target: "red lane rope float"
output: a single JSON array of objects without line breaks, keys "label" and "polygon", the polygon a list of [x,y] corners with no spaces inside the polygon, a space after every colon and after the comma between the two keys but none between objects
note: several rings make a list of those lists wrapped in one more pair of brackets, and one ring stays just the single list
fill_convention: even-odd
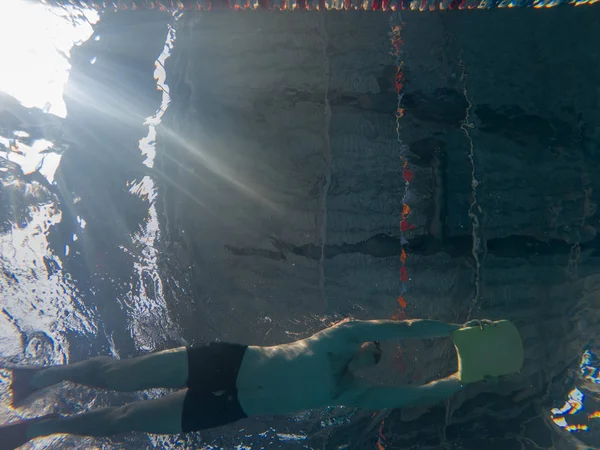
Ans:
[{"label": "red lane rope float", "polygon": [[565,4],[577,6],[594,4],[600,2],[600,0],[254,0],[250,1],[246,0],[110,0],[38,0],[47,5],[89,8],[101,11],[121,11],[145,9],[174,12],[172,11],[196,10],[205,11],[231,9],[236,10],[255,10],[262,9],[286,11],[291,10],[312,10],[316,11],[335,10],[354,10],[387,11],[411,10],[417,11],[488,9],[526,7],[541,8],[549,8]]},{"label": "red lane rope float", "polygon": [[395,88],[397,96],[396,129],[397,139],[401,147],[400,158],[405,189],[401,203],[400,235],[401,243],[400,266],[400,271],[401,291],[397,301],[397,311],[391,318],[402,320],[407,316],[405,310],[407,306],[406,293],[408,289],[408,282],[409,278],[406,264],[408,256],[406,249],[408,242],[404,234],[415,227],[408,221],[411,210],[407,202],[408,190],[413,177],[413,172],[410,170],[408,161],[405,156],[406,148],[400,138],[400,120],[404,113],[402,105],[404,78],[401,56],[401,50],[403,43],[401,35],[403,25],[392,22],[391,40],[396,67],[395,84]]},{"label": "red lane rope float", "polygon": [[[396,133],[398,142],[400,146],[400,158],[405,189],[401,203],[400,234],[401,245],[400,262],[400,271],[399,275],[401,284],[401,291],[397,299],[396,312],[392,315],[392,319],[398,320],[402,320],[408,317],[406,310],[408,303],[406,295],[408,290],[408,284],[409,278],[407,264],[408,255],[406,248],[408,241],[406,238],[405,233],[415,227],[408,222],[410,211],[410,207],[407,202],[408,191],[410,183],[413,177],[411,172],[408,166],[408,162],[404,155],[406,148],[400,138],[400,121],[404,114],[404,110],[402,106],[403,90],[405,78],[403,72],[403,63],[401,57],[401,51],[403,44],[402,35],[402,23],[397,23],[393,16],[390,20],[392,29],[391,36],[391,40],[396,67],[396,71],[394,83],[397,96],[396,127]],[[394,367],[404,374],[405,370],[402,347],[399,345],[394,356]]]},{"label": "red lane rope float", "polygon": [[[404,81],[403,66],[401,54],[403,44],[402,35],[402,23],[400,18],[393,15],[390,19],[391,32],[390,37],[393,50],[392,54],[395,59],[396,71],[394,83],[397,97],[396,126],[397,140],[400,146],[401,175],[404,182],[404,192],[401,201],[400,234],[401,243],[400,262],[400,273],[401,291],[397,301],[396,310],[392,316],[393,320],[402,320],[407,318],[406,309],[408,305],[406,294],[408,290],[409,277],[406,263],[408,258],[407,247],[408,242],[405,233],[416,227],[408,222],[411,210],[407,202],[410,184],[413,179],[413,173],[410,169],[406,154],[407,149],[400,139],[400,121],[404,113],[402,105]],[[398,346],[393,358],[393,365],[395,369],[404,372],[405,368],[402,347]],[[384,420],[380,423],[377,444],[377,450],[385,450],[389,443],[383,432]]]}]

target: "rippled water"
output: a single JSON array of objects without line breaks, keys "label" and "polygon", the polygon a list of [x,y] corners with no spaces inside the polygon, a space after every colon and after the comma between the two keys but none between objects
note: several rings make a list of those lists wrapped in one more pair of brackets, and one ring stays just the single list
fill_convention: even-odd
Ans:
[{"label": "rippled water", "polygon": [[[12,0],[0,3],[0,42],[10,43],[0,47],[0,167],[0,363],[61,364],[99,354],[127,357],[170,346],[187,344],[190,337],[215,338],[243,335],[242,327],[257,327],[257,334],[298,337],[324,326],[328,315],[307,313],[305,317],[286,316],[288,305],[252,306],[253,322],[244,323],[244,299],[216,299],[222,286],[195,286],[195,292],[206,289],[202,300],[191,298],[191,287],[210,272],[186,259],[190,253],[208,267],[213,264],[209,250],[197,249],[183,236],[165,236],[165,229],[176,230],[180,224],[168,223],[178,205],[168,202],[162,190],[175,189],[181,197],[192,198],[211,222],[204,231],[209,247],[211,234],[227,229],[220,221],[222,212],[206,207],[221,191],[193,192],[156,161],[170,159],[162,139],[193,150],[195,146],[180,135],[176,125],[165,125],[165,116],[171,112],[181,126],[193,128],[182,105],[172,105],[171,82],[181,93],[198,82],[187,78],[187,72],[167,73],[168,64],[178,41],[178,13],[112,16],[105,24],[97,11]],[[349,423],[358,412],[335,408],[288,417],[271,428],[268,421],[251,423],[241,431],[174,437],[132,435],[111,440],[95,440],[60,436],[35,441],[30,448],[198,448],[251,448],[306,448],[309,435],[327,435],[329,428]],[[12,410],[8,393],[9,373],[0,371],[0,416],[3,422],[49,412],[72,413],[94,407],[161,395],[160,390],[125,396],[60,385],[36,400],[26,409]],[[591,346],[582,354],[577,380],[564,404],[547,411],[554,424],[572,433],[585,433],[593,420],[600,417],[594,394],[599,383],[597,349]],[[226,250],[241,255],[257,255],[273,261],[285,258],[283,249],[322,264],[327,252],[338,254],[343,248],[272,242],[274,250],[265,251],[232,246]],[[210,172],[230,181],[226,188],[242,190],[248,197],[268,203],[268,198],[238,181],[232,174],[244,172],[240,167],[224,170],[217,160],[201,154]],[[400,256],[399,244],[376,236],[357,245],[356,253]],[[306,291],[325,287],[307,276]],[[238,312],[219,324],[211,317],[228,317],[229,309]],[[178,166],[179,174],[192,169]],[[184,105],[191,112],[198,105]]]},{"label": "rippled water", "polygon": [[[96,97],[87,76],[91,76],[99,55],[84,56],[91,71],[76,81],[72,75],[69,87],[70,93],[65,91],[72,69],[72,51],[88,40],[100,41],[102,35],[94,31],[100,18],[96,11],[72,8],[49,8],[40,4],[12,1],[0,4],[0,39],[11,44],[2,46],[0,58],[11,67],[0,71],[0,203],[1,220],[0,249],[1,276],[0,357],[5,363],[62,364],[96,352],[114,354],[153,350],[164,345],[167,340],[181,342],[177,327],[170,318],[163,295],[163,283],[158,273],[155,244],[160,237],[155,201],[157,191],[150,176],[131,176],[118,189],[118,197],[114,197],[103,184],[114,182],[94,160],[94,151],[105,151],[106,146],[124,147],[117,137],[93,136],[79,127],[76,111],[79,107],[119,118],[128,125],[136,121],[138,140],[129,143],[132,153],[138,152],[140,164],[152,169],[155,153],[156,128],[168,106],[169,97],[164,68],[175,38],[172,18],[164,17],[160,42],[155,43],[155,70],[145,74],[156,90],[146,117],[139,117],[139,109],[118,106],[118,98],[86,105],[86,100]],[[117,401],[111,394],[89,392],[79,389],[60,388],[52,391],[25,410],[11,410],[7,394],[8,374],[3,373],[0,412],[3,421],[50,411],[72,411]],[[34,448],[47,448],[51,441],[57,449],[87,446],[86,440],[60,437],[35,441]],[[75,179],[64,175],[64,152],[80,152],[84,160],[70,165]],[[128,195],[136,205],[129,218],[123,217],[118,205]],[[121,239],[117,246],[108,236],[114,233],[107,228],[118,228]]]},{"label": "rippled water", "polygon": [[[10,62],[11,69],[0,71],[0,246],[1,273],[0,278],[0,361],[4,363],[63,364],[97,354],[126,357],[170,346],[188,344],[166,303],[166,289],[172,302],[189,301],[183,268],[159,269],[161,230],[158,210],[161,201],[156,181],[162,174],[156,170],[157,130],[171,102],[165,65],[176,42],[177,15],[160,14],[140,25],[126,17],[103,29],[98,12],[77,8],[54,8],[13,0],[0,6],[0,38],[12,44],[2,48],[1,60]],[[262,442],[300,443],[307,439],[302,427],[286,427],[281,431],[257,424],[242,437],[220,435],[178,437],[133,435],[111,440],[96,440],[63,436],[34,440],[31,448],[129,448],[160,447],[195,448],[200,439],[205,448],[218,448]],[[91,408],[161,395],[159,390],[139,394],[121,395],[65,386],[54,387],[23,409],[12,410],[7,389],[10,380],[8,372],[0,372],[0,416],[3,422],[53,412],[70,414]],[[125,39],[134,40],[145,27],[152,26],[150,40],[139,42],[140,61],[130,61],[118,54],[103,54],[103,49]],[[342,412],[325,412],[322,428],[349,420],[350,416]],[[290,419],[293,424],[322,413],[317,412]],[[163,132],[177,140],[177,135],[168,129]],[[119,22],[129,33],[118,29]]]}]

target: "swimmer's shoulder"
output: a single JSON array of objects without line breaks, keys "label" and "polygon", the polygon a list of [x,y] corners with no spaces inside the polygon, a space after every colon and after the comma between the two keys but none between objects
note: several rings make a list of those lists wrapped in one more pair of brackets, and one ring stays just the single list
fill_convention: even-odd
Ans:
[{"label": "swimmer's shoulder", "polygon": [[312,345],[317,346],[322,346],[330,351],[334,351],[340,349],[346,349],[349,347],[355,347],[359,343],[355,335],[354,330],[352,325],[353,321],[349,319],[342,320],[344,321],[336,323],[331,326],[320,331],[311,336],[307,341],[312,342]]}]

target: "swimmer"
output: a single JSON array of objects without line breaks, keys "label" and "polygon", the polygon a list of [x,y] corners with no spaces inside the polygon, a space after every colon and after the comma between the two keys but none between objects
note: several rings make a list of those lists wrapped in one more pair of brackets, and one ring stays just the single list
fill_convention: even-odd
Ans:
[{"label": "swimmer", "polygon": [[133,431],[155,434],[174,434],[192,432],[220,426],[251,416],[295,413],[304,410],[336,405],[376,410],[414,405],[431,405],[443,400],[460,390],[461,383],[457,374],[420,386],[383,386],[370,383],[355,374],[362,369],[378,364],[382,355],[380,341],[418,338],[423,339],[449,337],[455,330],[476,324],[482,327],[490,321],[473,321],[461,325],[429,320],[344,320],[307,338],[286,344],[263,347],[220,342],[161,351],[130,359],[121,360],[100,356],[71,364],[47,367],[8,367],[12,372],[11,388],[13,403],[17,405],[36,391],[66,381],[90,387],[125,392],[159,388],[177,389],[172,393],[160,398],[135,402],[119,407],[105,407],[70,416],[51,415],[0,425],[0,450],[12,450],[36,438],[60,433],[98,437],[110,436]]}]

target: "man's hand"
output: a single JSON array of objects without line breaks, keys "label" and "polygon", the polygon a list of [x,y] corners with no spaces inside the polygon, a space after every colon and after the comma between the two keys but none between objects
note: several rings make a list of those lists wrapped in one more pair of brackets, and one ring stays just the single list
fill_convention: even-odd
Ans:
[{"label": "man's hand", "polygon": [[462,327],[466,328],[467,327],[479,327],[482,331],[487,327],[495,327],[496,325],[493,321],[485,319],[475,319],[470,321],[469,321],[462,325]]}]

